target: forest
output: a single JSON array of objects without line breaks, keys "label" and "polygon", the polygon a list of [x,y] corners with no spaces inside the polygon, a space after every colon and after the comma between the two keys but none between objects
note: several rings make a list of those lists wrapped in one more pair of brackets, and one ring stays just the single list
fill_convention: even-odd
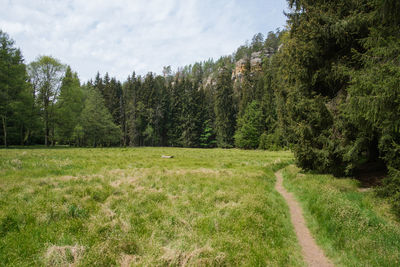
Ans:
[{"label": "forest", "polygon": [[0,30],[0,114],[1,118],[0,141],[5,146],[42,144],[48,146],[62,145],[86,147],[131,146],[153,146],[260,149],[275,150],[285,148],[293,150],[298,167],[320,173],[329,173],[339,176],[351,176],[365,171],[382,173],[386,177],[381,183],[380,194],[391,199],[396,212],[400,214],[400,2],[396,0],[360,0],[334,1],[288,0],[287,24],[283,30],[255,35],[251,41],[239,47],[234,53],[215,60],[210,59],[180,68],[174,73],[168,65],[160,75],[150,72],[142,77],[133,73],[123,81],[97,73],[92,80],[82,83],[78,74],[69,66],[50,56],[40,56],[34,62],[26,63],[22,53],[9,35]]}]

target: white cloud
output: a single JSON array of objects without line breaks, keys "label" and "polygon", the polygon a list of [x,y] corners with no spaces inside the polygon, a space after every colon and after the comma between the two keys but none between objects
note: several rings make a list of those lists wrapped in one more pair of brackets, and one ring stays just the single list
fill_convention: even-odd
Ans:
[{"label": "white cloud", "polygon": [[70,65],[85,80],[93,78],[98,70],[101,74],[107,72],[123,81],[133,70],[142,75],[150,71],[161,72],[163,66],[171,65],[175,68],[198,61],[230,54],[247,39],[257,32],[266,32],[283,26],[285,19],[282,13],[287,1],[265,0],[244,1],[180,0],[115,0],[111,1],[83,0],[56,1],[52,0],[12,0],[0,0],[0,29],[8,33],[22,50],[27,62],[34,60],[39,55],[51,55]]}]

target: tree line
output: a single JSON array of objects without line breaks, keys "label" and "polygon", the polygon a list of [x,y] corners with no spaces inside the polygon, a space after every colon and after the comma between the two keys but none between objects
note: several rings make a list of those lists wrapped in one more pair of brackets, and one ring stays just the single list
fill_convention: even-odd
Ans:
[{"label": "tree line", "polygon": [[[267,38],[257,33],[250,42],[240,47],[231,55],[186,66],[172,73],[170,67],[165,67],[161,76],[151,73],[140,77],[133,72],[123,83],[109,76],[97,74],[94,80],[81,84],[76,73],[52,57],[44,56],[25,66],[21,52],[5,32],[0,32],[0,93],[1,139],[5,146],[12,145],[44,144],[48,145],[63,144],[78,146],[164,146],[280,149],[286,147],[293,151],[298,165],[304,169],[339,175],[353,175],[365,169],[386,171],[390,174],[382,183],[381,194],[391,198],[400,215],[400,66],[400,2],[396,0],[354,0],[342,1],[288,0],[287,30],[268,33]],[[254,52],[261,52],[260,67],[255,71],[252,59]],[[240,67],[240,77],[234,74],[241,59],[245,59]]]},{"label": "tree line", "polygon": [[[51,56],[41,56],[26,66],[20,50],[15,48],[13,40],[4,32],[0,32],[2,58],[1,63],[1,114],[2,122],[1,139],[4,146],[42,144],[49,146],[60,145],[83,146],[164,146],[191,147],[231,147],[258,148],[260,136],[271,127],[265,120],[262,109],[268,109],[266,101],[272,89],[263,72],[251,72],[250,65],[245,68],[243,81],[235,86],[231,76],[235,65],[235,56],[248,57],[252,52],[261,50],[272,43],[276,51],[281,33],[276,33],[271,32],[265,40],[262,34],[255,35],[251,43],[240,47],[233,55],[222,57],[216,61],[211,59],[181,68],[173,73],[170,67],[165,67],[161,76],[151,72],[143,76],[133,73],[122,82],[106,74],[102,77],[98,72],[95,78],[81,84],[77,73]],[[249,115],[253,121],[257,121],[257,126],[247,122]],[[270,65],[270,59],[266,58],[265,66]]]}]

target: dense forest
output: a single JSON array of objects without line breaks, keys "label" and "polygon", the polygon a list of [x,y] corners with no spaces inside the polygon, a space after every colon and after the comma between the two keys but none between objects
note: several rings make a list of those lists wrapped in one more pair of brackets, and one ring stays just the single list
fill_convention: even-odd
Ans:
[{"label": "dense forest", "polygon": [[41,56],[26,66],[21,52],[6,33],[0,31],[0,91],[1,141],[4,146],[42,144],[49,146],[58,145],[83,146],[143,146],[210,147],[257,149],[274,149],[289,148],[294,152],[298,165],[304,169],[339,175],[353,175],[363,170],[389,172],[383,183],[381,194],[392,198],[396,211],[400,213],[400,2],[396,0],[361,0],[333,1],[289,0],[286,29],[268,33],[266,37],[257,33],[250,42],[241,46],[231,55],[225,56],[215,61],[211,59],[171,71],[171,67],[165,67],[162,74],[149,73],[143,77],[134,73],[121,82],[106,73],[103,77],[99,73],[91,80],[82,84],[76,72],[51,56]]}]

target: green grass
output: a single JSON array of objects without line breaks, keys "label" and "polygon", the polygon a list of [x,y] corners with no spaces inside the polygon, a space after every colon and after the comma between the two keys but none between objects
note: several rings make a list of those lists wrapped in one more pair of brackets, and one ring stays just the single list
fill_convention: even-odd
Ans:
[{"label": "green grass", "polygon": [[[283,200],[273,188],[275,179],[272,171],[293,159],[290,152],[270,152],[215,149],[211,150],[167,148],[117,148],[103,149],[0,149],[0,265],[23,266],[50,265],[108,266],[112,265],[137,266],[221,265],[236,266],[304,266],[289,217],[287,207]],[[161,159],[162,154],[174,155],[174,159]]]},{"label": "green grass", "polygon": [[338,179],[328,175],[301,174],[296,167],[291,166],[286,168],[284,172],[284,185],[289,191],[293,192],[302,205],[307,223],[317,242],[331,259],[339,266],[400,266],[400,224],[390,212],[390,207],[387,201],[377,197],[373,191],[360,191],[358,180],[350,179]]}]

